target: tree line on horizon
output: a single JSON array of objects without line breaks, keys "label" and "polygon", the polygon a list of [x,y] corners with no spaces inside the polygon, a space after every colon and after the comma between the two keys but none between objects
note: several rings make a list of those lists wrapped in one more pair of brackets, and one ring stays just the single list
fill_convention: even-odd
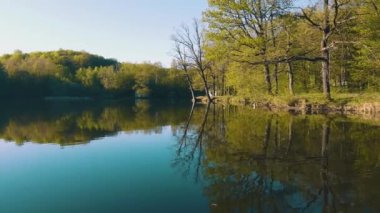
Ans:
[{"label": "tree line on horizon", "polygon": [[[189,87],[192,92],[194,83],[202,84],[205,96],[210,100],[215,96],[236,96],[249,98],[266,95],[272,96],[283,95],[290,96],[307,93],[322,93],[326,99],[332,100],[331,92],[357,93],[362,92],[375,92],[380,90],[380,13],[379,9],[380,0],[317,0],[309,1],[308,5],[301,7],[294,0],[208,0],[209,7],[204,12],[201,20],[194,19],[193,24],[180,26],[172,36],[173,44],[174,66],[184,72]],[[197,79],[192,78],[196,75]]]},{"label": "tree line on horizon", "polygon": [[155,97],[160,98],[188,96],[187,87],[183,78],[176,70],[165,68],[158,63],[145,63],[139,64],[125,63],[121,63],[113,59],[108,59],[82,51],[62,50],[57,51],[25,53],[16,50],[13,54],[6,54],[0,57],[0,97],[15,98],[34,98],[57,97],[80,97],[113,98],[138,97],[143,98]]}]

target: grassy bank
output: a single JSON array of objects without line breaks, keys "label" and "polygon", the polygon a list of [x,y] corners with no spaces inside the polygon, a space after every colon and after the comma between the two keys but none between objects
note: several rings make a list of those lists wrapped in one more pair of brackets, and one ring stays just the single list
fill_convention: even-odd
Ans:
[{"label": "grassy bank", "polygon": [[[241,105],[251,106],[253,107],[275,109],[304,111],[312,113],[318,113],[340,112],[350,114],[380,114],[380,93],[337,93],[333,94],[333,99],[330,101],[324,98],[323,94],[317,93],[310,93],[306,94],[301,94],[294,96],[279,96],[263,95],[255,97],[220,96],[215,97],[215,101],[222,104]],[[205,101],[205,98],[199,98],[200,101]]]}]

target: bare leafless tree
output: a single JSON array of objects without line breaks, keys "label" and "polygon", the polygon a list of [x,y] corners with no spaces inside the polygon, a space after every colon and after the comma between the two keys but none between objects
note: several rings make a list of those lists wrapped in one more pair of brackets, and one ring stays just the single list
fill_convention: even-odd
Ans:
[{"label": "bare leafless tree", "polygon": [[192,97],[192,101],[194,104],[195,100],[195,95],[194,91],[193,82],[190,74],[189,71],[190,64],[189,59],[187,55],[186,49],[181,43],[176,40],[174,40],[175,45],[174,48],[174,53],[175,61],[178,67],[176,67],[184,71],[186,80],[188,84]]},{"label": "bare leafless tree", "polygon": [[209,69],[209,65],[205,58],[204,47],[205,41],[203,28],[199,20],[194,19],[190,28],[188,25],[182,25],[181,27],[172,38],[174,42],[178,45],[180,50],[184,51],[183,53],[188,59],[188,65],[193,68],[197,71],[201,78],[203,83],[206,96],[209,102],[212,102],[213,98],[211,96],[207,79],[207,72]]}]

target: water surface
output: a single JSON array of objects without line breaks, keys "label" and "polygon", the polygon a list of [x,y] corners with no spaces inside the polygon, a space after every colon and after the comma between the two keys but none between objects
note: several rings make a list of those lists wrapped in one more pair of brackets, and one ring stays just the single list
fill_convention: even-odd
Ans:
[{"label": "water surface", "polygon": [[351,212],[378,212],[380,208],[380,128],[375,122],[338,116],[310,115],[295,115],[283,112],[276,113],[239,107],[197,106],[192,110],[190,104],[160,103],[143,101],[131,102],[49,101],[45,102],[5,102],[0,107],[0,212],[317,212],[328,211]]}]

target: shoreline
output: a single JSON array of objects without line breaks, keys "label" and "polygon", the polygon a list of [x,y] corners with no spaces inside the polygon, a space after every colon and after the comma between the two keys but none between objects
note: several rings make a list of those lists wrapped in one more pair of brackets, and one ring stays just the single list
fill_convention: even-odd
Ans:
[{"label": "shoreline", "polygon": [[[304,114],[330,114],[353,115],[359,115],[377,118],[380,119],[380,100],[366,100],[356,99],[349,101],[339,98],[331,100],[333,101],[307,99],[303,97],[280,97],[248,98],[244,98],[232,96],[218,96],[214,98],[214,102],[220,104],[238,106],[244,106],[261,109],[267,109],[273,111],[283,111],[296,112]],[[208,101],[206,97],[201,96],[196,98],[197,102],[207,104]],[[374,97],[376,98],[380,99],[380,97]]]}]

